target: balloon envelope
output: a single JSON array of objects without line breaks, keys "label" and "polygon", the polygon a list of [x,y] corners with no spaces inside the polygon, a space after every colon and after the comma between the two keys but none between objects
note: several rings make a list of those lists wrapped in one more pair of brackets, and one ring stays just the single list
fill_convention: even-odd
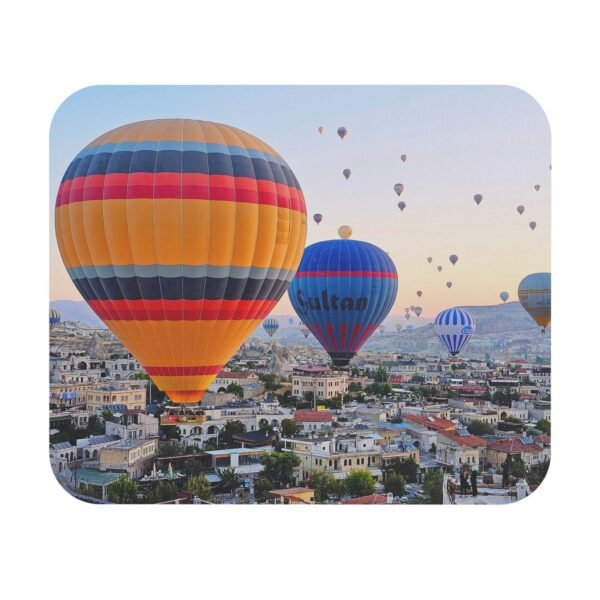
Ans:
[{"label": "balloon envelope", "polygon": [[476,194],[475,196],[474,194],[474,200],[478,206],[480,204],[483,198],[484,197],[480,194]]},{"label": "balloon envelope", "polygon": [[313,219],[317,225],[321,222],[323,218],[322,214],[317,213],[313,215]]},{"label": "balloon envelope", "polygon": [[407,155],[406,154],[402,154],[401,157],[402,162],[405,162],[407,158]]},{"label": "balloon envelope", "polygon": [[439,272],[443,271],[442,270],[442,266],[437,266],[438,273]]},{"label": "balloon envelope", "polygon": [[456,264],[458,260],[458,256],[453,254],[449,256],[449,261],[454,265]]},{"label": "balloon envelope", "polygon": [[422,307],[418,306],[416,307],[415,307],[414,311],[418,318],[422,313]]},{"label": "balloon envelope", "polygon": [[395,326],[396,330],[399,332],[401,331],[403,327],[401,323],[397,323]]},{"label": "balloon envelope", "polygon": [[60,323],[60,313],[55,309],[50,308],[49,311],[49,327],[51,331],[56,325]]},{"label": "balloon envelope", "polygon": [[290,325],[293,325],[294,321],[295,320],[291,317],[287,319],[289,320],[288,321]]},{"label": "balloon envelope", "polygon": [[509,293],[505,291],[504,291],[499,294],[499,295],[502,301],[505,302],[507,301],[509,297]]},{"label": "balloon envelope", "polygon": [[349,169],[344,169],[343,172],[344,177],[348,180],[351,175],[351,170]]},{"label": "balloon envelope", "polygon": [[452,285],[452,281],[451,283],[450,281],[446,283],[446,286],[449,288],[451,288],[453,284]]},{"label": "balloon envelope", "polygon": [[394,185],[394,190],[398,196],[400,196],[404,190],[404,186],[402,183],[398,183]]},{"label": "balloon envelope", "polygon": [[345,127],[339,127],[337,131],[338,136],[343,140],[347,135],[348,133],[348,129]]},{"label": "balloon envelope", "polygon": [[539,191],[541,186],[538,184],[534,185],[534,187],[535,191]]},{"label": "balloon envelope", "polygon": [[319,242],[309,246],[305,249],[299,269],[288,290],[290,300],[296,312],[330,356],[335,367],[346,366],[356,353],[376,330],[389,312],[396,298],[398,285],[396,268],[385,252],[370,243],[348,239],[340,239]]},{"label": "balloon envelope", "polygon": [[324,130],[325,129],[321,126],[318,127],[318,131],[321,135],[322,134]]},{"label": "balloon envelope", "polygon": [[474,319],[466,310],[458,308],[452,308],[443,311],[438,314],[434,322],[434,330],[440,340],[448,350],[452,356],[456,356],[470,339],[476,328]]},{"label": "balloon envelope", "polygon": [[279,324],[276,318],[270,317],[263,322],[263,328],[270,338],[274,335],[279,328]]},{"label": "balloon envelope", "polygon": [[522,215],[525,210],[525,207],[522,205],[517,206],[517,209],[516,209],[519,214]]},{"label": "balloon envelope", "polygon": [[283,295],[300,261],[306,235],[306,210],[300,185],[287,163],[277,152],[255,136],[223,124],[186,119],[159,119],[125,125],[98,137],[76,156],[63,177],[56,203],[56,233],[61,256],[74,283],[85,300],[142,365],[155,384],[175,403],[198,402],[218,372]]},{"label": "balloon envelope", "polygon": [[408,313],[405,314],[405,319],[408,320],[410,319],[410,314]]},{"label": "balloon envelope", "polygon": [[518,289],[518,295],[520,303],[540,327],[542,327],[542,333],[551,321],[551,273],[541,273],[534,273],[527,276],[520,282]]},{"label": "balloon envelope", "polygon": [[427,257],[427,262],[430,263],[432,262],[432,257]]},{"label": "balloon envelope", "polygon": [[398,201],[398,206],[402,212],[406,207],[406,203],[404,201],[400,201],[399,203]]},{"label": "balloon envelope", "polygon": [[529,223],[529,226],[532,231],[536,228],[537,225],[535,221],[533,221]]},{"label": "balloon envelope", "polygon": [[421,297],[422,295],[422,291],[420,290],[419,289],[416,293],[418,297]]}]

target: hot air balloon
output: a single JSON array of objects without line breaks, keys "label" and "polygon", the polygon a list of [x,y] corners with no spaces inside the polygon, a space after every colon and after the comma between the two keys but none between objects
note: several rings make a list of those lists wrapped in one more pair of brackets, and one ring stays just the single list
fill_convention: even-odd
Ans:
[{"label": "hot air balloon", "polygon": [[475,196],[474,194],[474,200],[478,206],[480,204],[483,198],[484,197],[480,194],[476,194]]},{"label": "hot air balloon", "polygon": [[408,307],[406,307],[405,310],[406,313],[410,312],[410,308]]},{"label": "hot air balloon", "polygon": [[405,314],[405,319],[408,320],[410,319],[410,314],[408,313]]},{"label": "hot air balloon", "polygon": [[399,332],[401,331],[403,327],[401,323],[397,323],[395,326],[396,330]]},{"label": "hot air balloon", "polygon": [[456,264],[458,260],[458,256],[453,254],[449,256],[449,261],[454,265]]},{"label": "hot air balloon", "polygon": [[351,237],[352,233],[352,229],[351,227],[346,225],[342,225],[342,226],[338,228],[338,234],[342,240],[347,240]]},{"label": "hot air balloon", "polygon": [[466,310],[458,308],[453,308],[442,311],[438,314],[434,322],[434,329],[440,340],[446,347],[452,356],[456,356],[469,340],[474,332],[476,327],[474,319]]},{"label": "hot air balloon", "polygon": [[351,170],[349,169],[344,169],[343,172],[344,177],[348,180],[351,175]]},{"label": "hot air balloon", "polygon": [[406,154],[402,154],[400,158],[401,158],[402,162],[405,162],[407,158],[407,155]]},{"label": "hot air balloon", "polygon": [[422,307],[418,306],[416,308],[415,306],[414,312],[416,315],[418,319],[422,313]]},{"label": "hot air balloon", "polygon": [[400,196],[404,190],[404,186],[402,183],[398,183],[394,185],[394,190],[398,196]]},{"label": "hot air balloon", "polygon": [[520,303],[535,321],[538,325],[542,327],[543,334],[551,319],[551,273],[535,273],[527,276],[520,283],[518,289],[518,295]]},{"label": "hot air balloon", "polygon": [[427,262],[430,263],[432,262],[432,257],[427,257]]},{"label": "hot air balloon", "polygon": [[325,129],[321,126],[318,127],[318,131],[321,135],[322,134],[324,130]]},{"label": "hot air balloon", "polygon": [[49,311],[49,327],[50,331],[58,324],[60,323],[60,314],[56,309],[50,308]]},{"label": "hot air balloon", "polygon": [[347,225],[339,230],[341,239],[315,243],[305,249],[299,269],[289,288],[288,294],[296,312],[328,353],[336,367],[345,367],[378,327],[388,314],[395,300],[398,286],[396,269],[391,259],[379,248],[369,243],[348,239],[351,231]]},{"label": "hot air balloon", "polygon": [[303,322],[300,326],[300,331],[305,338],[307,338],[310,332],[309,331],[309,330]]},{"label": "hot air balloon", "polygon": [[539,191],[541,186],[538,184],[534,185],[534,187],[535,191]]},{"label": "hot air balloon", "polygon": [[398,207],[400,208],[401,212],[405,209],[407,205],[406,204],[404,201],[400,201],[399,203],[398,201]]},{"label": "hot air balloon", "polygon": [[291,317],[289,318],[288,319],[288,323],[291,325],[293,325],[294,321],[295,320]]},{"label": "hot air balloon", "polygon": [[382,334],[385,332],[385,326],[383,325],[382,324],[379,328],[379,333]]},{"label": "hot air balloon", "polygon": [[508,300],[509,296],[509,293],[505,291],[504,291],[500,293],[499,296],[504,303]]},{"label": "hot air balloon", "polygon": [[321,222],[323,218],[322,214],[317,213],[313,215],[313,219],[317,225]]},{"label": "hot air balloon", "polygon": [[522,205],[518,205],[516,209],[519,214],[522,215],[525,210],[525,207]]},{"label": "hot air balloon", "polygon": [[413,305],[410,306],[410,311],[413,312],[414,312],[415,306]]},{"label": "hot air balloon", "polygon": [[337,129],[337,133],[338,135],[341,139],[342,140],[346,137],[348,133],[348,129],[345,127],[340,127]]},{"label": "hot air balloon", "polygon": [[276,318],[269,317],[263,321],[263,328],[266,333],[272,338],[273,336],[279,328],[279,324]]},{"label": "hot air balloon", "polygon": [[227,125],[188,119],[160,119],[124,125],[99,137],[77,155],[62,178],[56,203],[56,234],[61,255],[74,284],[90,306],[143,366],[156,385],[175,403],[198,403],[218,372],[284,294],[300,262],[306,235],[306,213],[302,191],[290,167],[276,151],[251,134]]},{"label": "hot air balloon", "polygon": [[421,297],[423,292],[420,290],[419,289],[416,293],[418,297]]},{"label": "hot air balloon", "polygon": [[529,223],[529,226],[532,231],[536,228],[537,225],[535,221],[533,221]]},{"label": "hot air balloon", "polygon": [[453,284],[452,283],[451,281],[448,281],[446,284],[447,287],[450,288],[451,288]]},{"label": "hot air balloon", "polygon": [[443,271],[442,270],[442,266],[437,266],[438,273],[439,272]]}]

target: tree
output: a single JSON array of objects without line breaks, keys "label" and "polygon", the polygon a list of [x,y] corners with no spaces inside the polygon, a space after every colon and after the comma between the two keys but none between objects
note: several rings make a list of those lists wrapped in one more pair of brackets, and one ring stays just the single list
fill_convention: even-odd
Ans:
[{"label": "tree", "polygon": [[219,434],[219,445],[226,448],[233,446],[233,438],[236,434],[245,432],[246,428],[245,424],[238,420],[233,420],[225,422],[226,423]]},{"label": "tree", "polygon": [[299,456],[292,452],[275,452],[266,452],[261,458],[261,462],[264,466],[263,473],[264,478],[268,479],[276,485],[282,487],[290,485],[294,480],[294,469],[299,466],[301,461]]},{"label": "tree", "polygon": [[550,435],[551,433],[551,422],[546,419],[540,419],[536,424],[536,428],[544,434],[546,435]]},{"label": "tree", "polygon": [[283,436],[288,437],[295,437],[302,429],[302,425],[293,419],[286,418],[281,421],[281,427]]},{"label": "tree", "polygon": [[231,492],[238,487],[238,476],[235,467],[230,467],[226,468],[222,468],[217,470],[218,474],[221,479],[220,483],[218,485],[219,491],[226,493],[230,493]]},{"label": "tree", "polygon": [[489,434],[493,433],[493,428],[489,424],[484,422],[480,420],[475,419],[468,424],[467,429],[470,434],[478,436],[479,435]]},{"label": "tree", "polygon": [[154,491],[155,502],[164,502],[178,498],[177,497],[178,491],[176,486],[174,482],[170,481],[161,481]]},{"label": "tree", "polygon": [[283,386],[278,382],[275,374],[271,373],[259,373],[259,378],[264,384],[265,390],[270,391],[275,391]]},{"label": "tree", "polygon": [[161,432],[162,431],[166,439],[171,440],[181,440],[181,431],[179,427],[173,425],[169,425],[161,428]]},{"label": "tree", "polygon": [[443,494],[442,490],[443,486],[443,475],[442,471],[438,469],[430,470],[425,474],[423,485],[423,491],[426,496],[426,503],[431,504],[443,504]]},{"label": "tree", "polygon": [[379,366],[373,375],[373,378],[376,383],[386,383],[388,380],[388,371],[384,368],[380,366]]},{"label": "tree", "polygon": [[207,501],[212,497],[212,493],[211,484],[203,474],[188,477],[186,489],[194,496]]},{"label": "tree", "polygon": [[123,474],[108,487],[108,497],[111,502],[121,504],[134,504],[138,502],[137,496],[139,491],[138,485],[130,479],[127,475]]},{"label": "tree", "polygon": [[180,454],[180,446],[178,442],[174,441],[170,441],[165,443],[159,444],[159,457],[165,457],[176,456]]},{"label": "tree", "polygon": [[305,391],[303,395],[305,401],[307,402],[314,403],[314,392],[312,391]]},{"label": "tree", "polygon": [[514,476],[518,478],[524,478],[526,475],[526,469],[525,464],[523,460],[520,455],[515,455],[506,458],[510,460],[510,473]]},{"label": "tree", "polygon": [[420,469],[418,464],[412,456],[408,457],[410,458],[400,460],[396,459],[399,463],[396,468],[395,462],[393,467],[394,474],[398,475],[398,474],[402,475],[405,480],[410,483],[415,483]]},{"label": "tree", "polygon": [[404,478],[400,474],[396,475],[392,475],[387,477],[385,481],[384,488],[386,493],[392,493],[395,497],[399,497],[404,496],[406,491]]},{"label": "tree", "polygon": [[363,386],[359,383],[355,382],[350,382],[348,386],[348,392],[352,393],[356,393],[361,391]]},{"label": "tree", "polygon": [[368,385],[365,390],[367,394],[379,396],[386,396],[392,393],[392,388],[390,384],[386,383],[376,383],[378,382]]},{"label": "tree", "polygon": [[198,458],[194,457],[193,458],[189,458],[184,461],[182,470],[188,477],[198,475],[203,472],[203,466]]},{"label": "tree", "polygon": [[322,470],[312,472],[308,483],[309,487],[315,490],[315,502],[319,503],[323,503],[327,501],[330,494],[335,495],[339,497],[341,491],[339,483],[330,472]]},{"label": "tree", "polygon": [[272,431],[272,428],[270,423],[267,419],[263,418],[261,419],[260,419],[258,424],[259,430],[264,431]]},{"label": "tree", "polygon": [[259,479],[255,480],[254,487],[254,495],[257,502],[264,502],[270,498],[269,492],[273,489],[275,489],[273,482],[266,478],[262,477]]},{"label": "tree", "polygon": [[240,399],[244,399],[244,389],[242,386],[235,383],[231,383],[226,387],[226,392],[229,393],[233,394]]},{"label": "tree", "polygon": [[344,480],[344,486],[347,493],[354,498],[373,494],[375,489],[375,480],[369,471],[362,469],[357,469],[350,472]]},{"label": "tree", "polygon": [[105,433],[105,425],[100,418],[96,415],[91,415],[88,420],[87,430],[86,432],[87,436],[96,435],[101,435]]},{"label": "tree", "polygon": [[106,422],[114,422],[114,415],[112,411],[108,410],[103,410],[101,413],[102,419]]}]

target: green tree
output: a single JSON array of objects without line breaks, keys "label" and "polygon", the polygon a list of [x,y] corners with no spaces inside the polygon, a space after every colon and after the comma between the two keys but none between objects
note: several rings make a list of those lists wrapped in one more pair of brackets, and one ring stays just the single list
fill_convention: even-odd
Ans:
[{"label": "green tree", "polygon": [[244,389],[242,386],[235,383],[231,383],[226,387],[226,392],[229,393],[233,394],[240,399],[244,399]]},{"label": "green tree", "polygon": [[156,488],[154,492],[155,498],[155,502],[164,502],[176,499],[178,492],[177,488],[174,482],[170,481],[161,481]]},{"label": "green tree", "polygon": [[362,469],[357,469],[350,472],[345,479],[344,484],[345,490],[352,498],[370,495],[374,493],[375,487],[375,480],[369,471]]},{"label": "green tree", "polygon": [[315,503],[322,503],[328,500],[328,496],[331,494],[339,497],[341,492],[339,483],[330,472],[322,470],[312,472],[308,483],[309,487],[315,490]]},{"label": "green tree", "polygon": [[272,428],[270,423],[267,419],[263,418],[261,419],[260,419],[258,424],[259,430],[264,431],[272,431]]},{"label": "green tree", "polygon": [[430,470],[425,474],[423,484],[423,491],[426,496],[426,503],[431,504],[443,504],[443,494],[442,490],[443,486],[443,475],[442,471],[438,469]]},{"label": "green tree", "polygon": [[259,378],[263,383],[265,387],[265,390],[270,391],[276,391],[283,386],[278,382],[275,374],[271,373],[259,373]]},{"label": "green tree", "polygon": [[86,430],[86,437],[93,435],[101,435],[105,433],[105,425],[103,421],[96,415],[91,415],[88,420],[88,424]]},{"label": "green tree", "polygon": [[182,469],[183,471],[188,477],[198,475],[203,472],[204,468],[199,458],[194,457],[192,458],[188,458],[184,461]]},{"label": "green tree", "polygon": [[103,410],[101,413],[102,419],[106,422],[113,422],[114,420],[114,415],[112,411],[108,410]]},{"label": "green tree", "polygon": [[108,486],[108,497],[111,502],[121,504],[134,504],[139,502],[137,497],[139,490],[138,485],[127,476],[124,474]]},{"label": "green tree", "polygon": [[527,472],[526,469],[525,464],[523,460],[520,455],[513,455],[510,459],[510,473],[514,476],[518,478],[524,478]]},{"label": "green tree", "polygon": [[238,420],[232,420],[226,422],[225,426],[224,426],[219,434],[219,445],[224,448],[233,447],[233,438],[236,434],[245,432],[246,428],[245,424]]},{"label": "green tree", "polygon": [[180,446],[178,442],[174,441],[170,441],[163,443],[159,444],[159,451],[158,453],[160,457],[167,457],[176,456],[180,454]]},{"label": "green tree", "polygon": [[392,393],[392,388],[390,384],[386,383],[381,383],[375,382],[375,383],[368,385],[365,390],[367,394],[379,396],[386,396]]},{"label": "green tree", "polygon": [[380,366],[379,366],[373,375],[373,378],[376,383],[386,383],[388,380],[389,374],[388,376],[388,371],[384,368]]},{"label": "green tree", "polygon": [[314,403],[314,392],[312,391],[305,391],[303,395],[305,402]]},{"label": "green tree", "polygon": [[281,421],[281,427],[283,436],[288,437],[294,437],[299,434],[302,429],[302,425],[293,419],[286,418]]},{"label": "green tree", "polygon": [[544,434],[549,436],[551,433],[551,422],[546,419],[540,419],[536,424],[536,428]]},{"label": "green tree", "polygon": [[186,489],[189,492],[194,496],[207,501],[212,497],[212,492],[211,485],[207,478],[202,474],[189,477],[187,482]]},{"label": "green tree", "polygon": [[489,434],[493,433],[493,429],[491,425],[480,420],[475,419],[468,424],[467,429],[471,434],[476,436],[480,435]]},{"label": "green tree", "polygon": [[405,485],[406,483],[402,475],[398,474],[399,475],[391,475],[387,477],[384,484],[384,488],[386,493],[392,493],[396,497],[400,497],[405,495],[406,490]]},{"label": "green tree", "polygon": [[261,458],[261,462],[264,466],[263,473],[264,478],[268,479],[276,485],[282,487],[290,485],[294,480],[294,469],[299,466],[301,461],[299,456],[291,452],[266,452]]},{"label": "green tree", "polygon": [[227,468],[222,468],[217,470],[218,474],[221,479],[218,485],[219,491],[226,493],[230,493],[238,487],[239,480],[236,471],[235,467],[229,467]]},{"label": "green tree", "polygon": [[394,473],[402,475],[405,480],[409,483],[415,483],[420,469],[418,464],[412,456],[408,457],[410,458],[398,460],[397,471],[394,467]]},{"label": "green tree", "polygon": [[167,426],[161,427],[161,431],[168,440],[181,440],[181,431],[179,426],[169,425]]},{"label": "green tree", "polygon": [[361,391],[362,390],[362,386],[360,383],[356,382],[350,382],[348,386],[348,391],[351,393],[356,393]]},{"label": "green tree", "polygon": [[260,503],[264,502],[270,498],[269,492],[276,487],[273,482],[266,478],[262,477],[254,481],[254,495],[256,500]]}]

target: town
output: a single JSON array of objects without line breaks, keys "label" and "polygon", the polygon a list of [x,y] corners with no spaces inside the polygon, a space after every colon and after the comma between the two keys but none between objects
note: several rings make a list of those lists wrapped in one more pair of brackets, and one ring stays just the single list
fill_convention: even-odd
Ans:
[{"label": "town", "polygon": [[377,336],[373,349],[359,351],[348,369],[331,370],[325,352],[289,328],[281,341],[251,336],[215,378],[199,407],[179,408],[166,399],[145,373],[142,367],[110,331],[67,320],[53,327],[50,337],[50,377],[49,422],[51,467],[60,485],[76,498],[95,503],[232,504],[501,504],[515,502],[529,495],[542,483],[550,462],[551,391],[549,357],[515,358],[506,345],[495,353],[488,348],[451,359],[429,341],[416,352],[386,350],[382,340],[397,340],[398,334]]}]

